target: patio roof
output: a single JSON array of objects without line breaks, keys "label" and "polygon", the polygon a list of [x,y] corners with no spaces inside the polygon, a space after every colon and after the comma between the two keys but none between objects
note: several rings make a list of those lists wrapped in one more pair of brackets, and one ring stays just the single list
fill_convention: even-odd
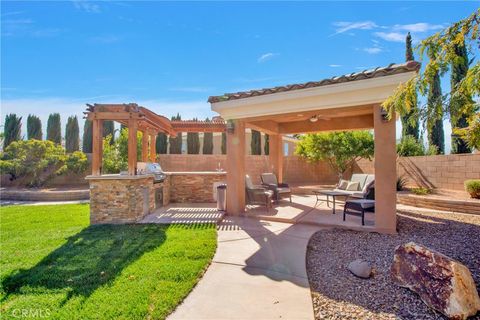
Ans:
[{"label": "patio roof", "polygon": [[364,70],[363,71],[325,79],[318,81],[312,81],[304,83],[279,86],[270,88],[256,89],[247,91],[232,93],[228,93],[218,96],[210,96],[207,102],[214,103],[224,101],[240,99],[289,91],[298,90],[335,84],[353,81],[363,80],[397,74],[406,72],[417,71],[420,69],[420,63],[415,61],[409,61],[402,64],[396,64],[392,63],[385,67],[378,67],[374,69]]},{"label": "patio roof", "polygon": [[[302,121],[307,120],[313,116],[323,119],[329,120],[336,117],[364,116],[372,113],[372,105],[378,105],[391,95],[398,85],[408,80],[416,74],[420,67],[419,62],[412,61],[402,64],[393,64],[386,67],[355,73],[314,82],[284,86],[267,89],[253,90],[220,96],[210,97],[211,109],[217,112],[225,119],[243,119],[247,122],[265,120],[269,120],[279,123]],[[298,131],[288,129],[281,133],[297,133]],[[301,124],[298,128],[302,128]]]}]

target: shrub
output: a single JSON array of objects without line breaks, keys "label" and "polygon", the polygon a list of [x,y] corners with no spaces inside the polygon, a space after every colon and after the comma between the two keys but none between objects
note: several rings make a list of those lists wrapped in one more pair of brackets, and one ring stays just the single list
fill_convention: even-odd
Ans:
[{"label": "shrub", "polygon": [[[118,173],[128,169],[128,129],[126,128],[121,131],[119,137],[111,144],[112,139],[110,135],[104,138],[103,143],[103,156],[102,169],[103,173]],[[137,160],[141,161],[142,137],[142,133],[137,131]]]},{"label": "shrub", "polygon": [[36,187],[41,186],[55,175],[71,172],[80,173],[84,172],[88,165],[87,157],[81,152],[76,152],[67,156],[63,147],[52,142],[52,141],[29,140],[13,142],[7,147],[2,155],[0,162],[0,170],[2,174],[10,174],[12,179],[23,178],[26,186]]},{"label": "shrub", "polygon": [[416,188],[412,188],[411,190],[414,194],[419,195],[426,195],[431,193],[432,191],[433,190],[423,187],[420,187]]},{"label": "shrub", "polygon": [[42,140],[43,136],[42,131],[42,127],[40,118],[34,115],[29,114],[27,120],[27,139],[33,139]]},{"label": "shrub", "polygon": [[480,179],[477,179],[473,180],[467,180],[464,182],[465,190],[469,193],[472,198],[480,199]]},{"label": "shrub", "polygon": [[425,155],[425,149],[422,143],[420,142],[412,136],[410,135],[406,135],[408,136],[403,137],[401,141],[397,144],[396,149],[399,156],[409,157],[410,156],[421,156]]},{"label": "shrub", "polygon": [[50,114],[47,123],[47,140],[53,141],[53,142],[57,144],[61,144],[62,137],[61,136],[61,123],[60,114],[58,113],[53,113],[55,114]]},{"label": "shrub", "polygon": [[68,118],[66,126],[65,137],[65,146],[66,152],[71,153],[79,150],[79,127],[78,123],[77,116],[72,116]]},{"label": "shrub", "polygon": [[371,159],[374,153],[374,142],[372,134],[367,131],[344,131],[342,132],[333,132],[313,134],[308,134],[301,137],[297,145],[296,154],[301,156],[312,162],[325,161],[329,164],[331,168],[341,176],[348,170],[352,168],[353,164],[358,160],[362,158]]},{"label": "shrub", "polygon": [[6,149],[12,142],[17,141],[21,139],[21,123],[22,117],[19,117],[15,114],[8,114],[5,118],[3,141],[3,148]]}]

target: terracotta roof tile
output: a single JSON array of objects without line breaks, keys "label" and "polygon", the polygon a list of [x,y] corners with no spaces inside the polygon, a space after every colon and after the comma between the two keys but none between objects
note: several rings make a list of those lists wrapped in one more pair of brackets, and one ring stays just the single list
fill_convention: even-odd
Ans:
[{"label": "terracotta roof tile", "polygon": [[377,68],[330,78],[318,81],[314,81],[298,84],[292,84],[283,86],[279,86],[271,88],[266,88],[234,93],[226,93],[220,96],[210,96],[208,102],[212,103],[247,98],[256,96],[272,94],[282,92],[311,88],[347,82],[367,79],[385,76],[414,71],[418,71],[420,68],[420,63],[415,61],[410,61],[402,64],[391,64],[385,67],[377,67]]}]

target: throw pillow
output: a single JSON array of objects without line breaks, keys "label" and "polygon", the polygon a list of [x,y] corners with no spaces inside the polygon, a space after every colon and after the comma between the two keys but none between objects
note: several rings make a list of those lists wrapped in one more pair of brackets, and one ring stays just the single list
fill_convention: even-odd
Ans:
[{"label": "throw pillow", "polygon": [[347,188],[349,181],[341,179],[338,184],[337,188],[343,190],[345,190]]},{"label": "throw pillow", "polygon": [[347,186],[346,191],[358,191],[359,187],[359,182],[349,182]]}]

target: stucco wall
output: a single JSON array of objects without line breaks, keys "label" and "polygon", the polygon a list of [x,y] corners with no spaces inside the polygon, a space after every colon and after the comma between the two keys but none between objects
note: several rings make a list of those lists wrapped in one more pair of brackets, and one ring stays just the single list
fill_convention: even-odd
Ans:
[{"label": "stucco wall", "polygon": [[[419,186],[431,188],[458,190],[464,190],[464,181],[470,179],[480,179],[480,154],[462,154],[458,155],[445,155],[429,156],[407,157],[401,157],[397,159],[397,176],[405,177],[408,186],[415,187]],[[354,172],[374,173],[373,166],[373,162],[362,160],[357,163],[354,169]]]}]

